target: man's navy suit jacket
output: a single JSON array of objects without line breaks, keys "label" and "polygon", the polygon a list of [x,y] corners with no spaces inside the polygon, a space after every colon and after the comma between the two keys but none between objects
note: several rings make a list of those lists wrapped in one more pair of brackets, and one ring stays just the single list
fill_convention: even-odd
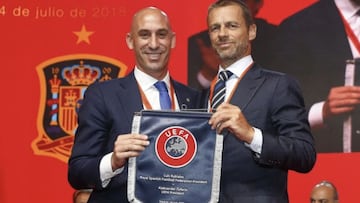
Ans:
[{"label": "man's navy suit jacket", "polygon": [[[140,93],[133,73],[132,71],[129,75],[123,78],[115,79],[109,81],[96,83],[88,87],[85,93],[84,99],[79,111],[79,125],[76,134],[71,156],[69,160],[68,177],[69,182],[73,187],[78,189],[85,188],[94,188],[88,203],[123,203],[128,202],[127,197],[127,166],[124,167],[124,171],[112,178],[107,187],[102,188],[99,172],[100,161],[103,156],[113,151],[114,143],[119,134],[126,134],[131,132],[132,121],[134,112],[138,112],[143,109]],[[198,92],[183,85],[171,79],[180,108],[185,109],[197,109],[200,101]]]},{"label": "man's navy suit jacket", "polygon": [[[260,157],[251,150],[251,149],[229,132],[224,132],[224,139],[220,188],[220,202],[225,203],[288,203],[287,182],[288,170],[293,170],[304,173],[310,171],[315,163],[316,157],[316,153],[313,140],[301,91],[296,81],[281,73],[271,71],[262,69],[256,62],[240,81],[229,103],[239,107],[250,125],[261,130],[263,135],[263,143]],[[208,103],[205,99],[204,104]]]}]

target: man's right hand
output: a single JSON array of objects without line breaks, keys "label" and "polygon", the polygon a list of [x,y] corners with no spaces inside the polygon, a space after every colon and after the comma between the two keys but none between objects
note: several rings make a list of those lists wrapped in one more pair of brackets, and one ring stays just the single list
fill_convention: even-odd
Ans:
[{"label": "man's right hand", "polygon": [[340,87],[335,87],[330,89],[330,92],[327,99],[324,104],[323,111],[323,117],[325,122],[335,116],[346,114],[347,114],[353,111],[360,103],[360,86],[338,86]]},{"label": "man's right hand", "polygon": [[128,158],[133,157],[139,156],[141,152],[145,150],[145,148],[151,143],[148,141],[148,137],[147,135],[137,134],[125,134],[123,135],[119,135],[116,140],[114,144],[114,148],[113,153],[111,158],[111,162],[113,171],[124,166]]}]

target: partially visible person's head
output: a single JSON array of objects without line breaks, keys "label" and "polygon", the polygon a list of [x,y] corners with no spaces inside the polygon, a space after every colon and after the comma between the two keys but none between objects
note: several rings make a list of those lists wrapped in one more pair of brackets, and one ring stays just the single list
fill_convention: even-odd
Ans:
[{"label": "partially visible person's head", "polygon": [[157,8],[153,7],[147,7],[137,12],[133,17],[131,26],[131,30],[127,35],[126,39],[128,47],[135,51],[136,63],[137,67],[144,72],[151,75],[156,78],[161,79],[164,77],[167,71],[171,49],[175,47],[175,34],[172,30],[168,17],[164,12]]},{"label": "partially visible person's head", "polygon": [[251,51],[251,40],[255,39],[256,35],[256,25],[255,25],[250,11],[244,2],[236,0],[219,0],[209,6],[207,20],[210,39],[213,47],[216,51],[220,58],[222,67],[225,68],[245,56],[250,55]]},{"label": "partially visible person's head", "polygon": [[313,188],[311,192],[310,203],[337,203],[339,202],[337,189],[336,188],[331,182],[327,181],[321,181],[320,183],[316,184]]},{"label": "partially visible person's head", "polygon": [[241,0],[246,3],[249,8],[251,12],[253,17],[255,17],[263,6],[264,2],[264,0]]},{"label": "partially visible person's head", "polygon": [[78,190],[74,191],[73,196],[73,203],[87,203],[91,194],[92,190],[90,189],[84,189],[82,190]]}]

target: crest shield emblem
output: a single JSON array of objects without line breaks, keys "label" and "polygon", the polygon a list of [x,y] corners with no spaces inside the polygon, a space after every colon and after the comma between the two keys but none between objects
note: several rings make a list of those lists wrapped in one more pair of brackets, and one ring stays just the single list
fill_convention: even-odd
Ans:
[{"label": "crest shield emblem", "polygon": [[59,123],[58,124],[61,128],[64,131],[68,134],[73,134],[76,129],[77,125],[77,110],[80,106],[79,102],[82,100],[83,90],[84,92],[87,86],[60,86],[59,97],[59,104],[58,119]]},{"label": "crest shield emblem", "polygon": [[77,129],[77,112],[81,105],[84,93],[89,85],[95,82],[100,82],[124,76],[128,67],[123,63],[117,60],[105,56],[85,54],[72,55],[62,56],[50,59],[38,65],[36,69],[40,80],[40,102],[37,120],[38,137],[32,141],[32,148],[35,154],[53,157],[65,162],[67,162],[70,155],[76,129]]}]

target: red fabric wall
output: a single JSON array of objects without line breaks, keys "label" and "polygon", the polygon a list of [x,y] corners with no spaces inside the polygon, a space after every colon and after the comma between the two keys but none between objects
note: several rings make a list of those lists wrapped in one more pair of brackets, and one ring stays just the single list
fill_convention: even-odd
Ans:
[{"label": "red fabric wall", "polygon": [[[35,151],[32,142],[40,136],[38,122],[42,84],[39,79],[36,69],[38,65],[52,58],[66,55],[85,54],[106,56],[117,60],[128,66],[127,71],[131,70],[134,62],[132,52],[127,49],[125,42],[125,35],[128,30],[132,14],[138,9],[150,5],[158,7],[167,12],[173,24],[173,28],[177,34],[177,45],[172,54],[170,69],[173,76],[185,84],[187,80],[187,37],[207,27],[205,21],[207,7],[212,0],[192,1],[188,0],[168,1],[155,0],[85,1],[47,1],[43,0],[35,1],[7,0],[0,2],[0,46],[1,76],[0,84],[1,92],[0,106],[1,110],[0,161],[0,202],[4,203],[27,202],[49,202],[58,203],[71,202],[72,190],[67,181],[67,162],[55,156],[42,155]],[[316,165],[313,171],[307,174],[289,173],[289,193],[291,202],[307,202],[311,188],[316,182],[322,179],[329,179],[337,185],[342,202],[354,202],[357,195],[353,183],[360,182],[360,175],[356,172],[357,164],[360,159],[359,154],[320,154]],[[279,0],[268,0],[258,15],[277,25],[282,19],[315,1],[313,0],[289,1]],[[88,31],[94,32],[89,38],[89,43],[83,41],[77,44],[78,37],[73,33],[81,30],[83,24]],[[41,10],[43,15],[39,16]]]}]

